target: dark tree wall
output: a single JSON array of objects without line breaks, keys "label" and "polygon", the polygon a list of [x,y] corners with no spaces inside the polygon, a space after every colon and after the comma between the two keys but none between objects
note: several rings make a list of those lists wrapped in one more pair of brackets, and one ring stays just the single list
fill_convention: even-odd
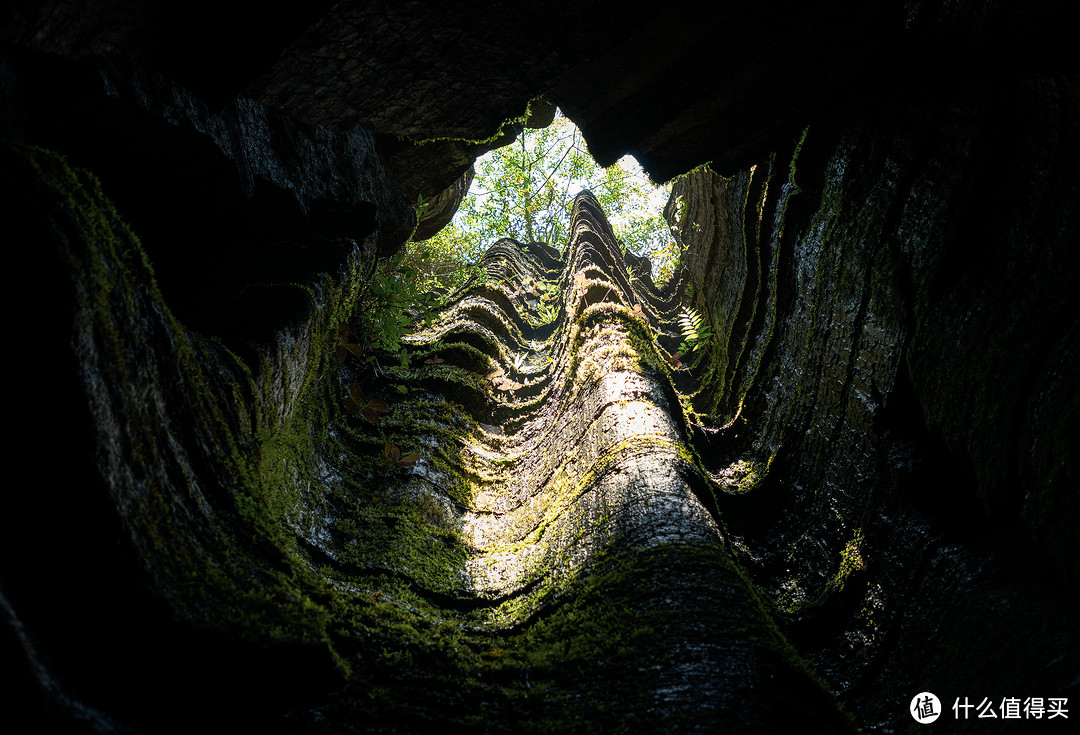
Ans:
[{"label": "dark tree wall", "polygon": [[[1075,601],[1076,528],[1075,457],[1059,443],[1074,441],[1077,410],[1076,384],[1058,360],[1077,351],[1070,284],[1076,273],[1076,216],[1068,213],[1080,183],[1075,134],[1029,137],[1034,126],[1017,123],[1067,111],[1062,87],[1041,78],[994,88],[974,87],[963,100],[926,99],[901,119],[882,120],[872,113],[834,130],[811,127],[790,166],[779,156],[728,180],[700,170],[676,184],[670,215],[679,221],[699,294],[696,305],[713,317],[720,339],[701,369],[700,409],[730,426],[709,431],[706,466],[727,493],[719,500],[721,514],[742,543],[748,570],[773,594],[794,635],[833,676],[834,685],[865,708],[888,717],[883,692],[893,687],[961,688],[961,682],[1010,689],[1031,686],[1032,672],[979,668],[1001,646],[1037,647],[1046,661],[1075,646],[1072,624],[1048,636],[1047,619],[1068,620]],[[1031,611],[1031,600],[1059,596],[1064,606]],[[924,659],[915,672],[896,661],[921,649]],[[1003,151],[1014,146],[1026,154],[1009,162]],[[1031,196],[1012,200],[1018,181]],[[956,612],[994,608],[992,617]],[[1034,425],[1056,427],[1038,440]]]},{"label": "dark tree wall", "polygon": [[[608,727],[759,731],[814,718],[837,729],[916,728],[906,704],[925,688],[947,697],[1075,696],[1080,685],[1077,638],[1079,401],[1076,295],[1080,153],[1077,69],[1062,3],[707,3],[638,14],[602,1],[528,6],[412,2],[308,4],[300,14],[119,1],[108,3],[9,3],[0,13],[1,175],[12,270],[34,295],[16,303],[14,344],[31,403],[17,413],[13,456],[39,476],[10,490],[3,517],[4,662],[18,674],[4,698],[47,725],[151,732],[218,722],[312,731],[413,729],[431,721],[492,730]],[[711,161],[678,183],[668,213],[689,253],[681,280],[666,291],[630,277],[588,197],[579,204],[577,240],[564,250],[500,243],[488,266],[514,286],[477,288],[412,341],[413,364],[336,362],[341,322],[354,322],[374,260],[408,238],[417,195],[447,203],[421,226],[431,232],[452,215],[473,158],[549,114],[554,101],[579,123],[602,164],[630,151],[660,180]],[[680,304],[706,313],[716,338],[676,367]],[[390,404],[378,425],[343,407],[351,382]],[[550,285],[560,292],[556,320],[544,325],[529,288]],[[382,463],[388,438],[421,460]]]}]

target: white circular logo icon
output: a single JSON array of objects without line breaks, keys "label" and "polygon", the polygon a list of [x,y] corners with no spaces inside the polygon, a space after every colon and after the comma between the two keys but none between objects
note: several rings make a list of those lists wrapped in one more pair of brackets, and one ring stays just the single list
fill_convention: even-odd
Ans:
[{"label": "white circular logo icon", "polygon": [[939,699],[933,693],[927,692],[921,692],[912,699],[909,710],[915,720],[922,724],[927,724],[935,721],[941,715],[941,708]]}]

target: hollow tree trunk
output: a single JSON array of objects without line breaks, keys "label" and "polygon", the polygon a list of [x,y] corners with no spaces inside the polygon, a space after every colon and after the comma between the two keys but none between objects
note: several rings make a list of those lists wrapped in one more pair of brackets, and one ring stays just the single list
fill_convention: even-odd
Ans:
[{"label": "hollow tree trunk", "polygon": [[[489,43],[485,55],[513,92],[484,108],[495,125],[551,83],[607,159],[638,149],[653,172],[672,174],[711,158],[728,177],[701,168],[676,185],[670,212],[690,270],[668,291],[631,278],[591,197],[579,199],[567,249],[497,242],[485,262],[501,284],[472,287],[395,352],[357,356],[342,347],[344,322],[353,340],[376,255],[399,247],[413,227],[412,202],[459,197],[461,175],[485,143],[397,141],[398,113],[424,111],[418,136],[488,138],[486,123],[454,128],[424,84],[398,84],[395,25],[408,6],[342,3],[310,32],[313,40],[347,25],[357,31],[285,68],[263,102],[287,102],[296,83],[346,128],[316,129],[244,97],[217,111],[169,79],[106,58],[65,65],[46,55],[4,49],[5,137],[0,152],[0,199],[8,208],[14,285],[33,287],[11,310],[9,402],[16,407],[12,484],[2,512],[3,663],[21,675],[8,697],[43,723],[111,731],[205,728],[316,732],[413,729],[775,731],[782,728],[897,730],[918,728],[908,708],[916,692],[936,691],[947,711],[953,699],[1078,696],[1078,341],[1076,296],[1080,146],[1076,78],[1054,64],[939,75],[943,62],[870,103],[859,99],[802,132],[829,69],[845,70],[824,87],[861,90],[846,74],[882,81],[859,63],[897,40],[845,13],[851,3],[772,8],[706,22],[672,13],[659,47],[690,52],[664,55],[644,44],[627,82],[624,41],[587,64],[598,34],[637,41],[653,32],[620,8],[609,15],[643,32],[603,26],[608,6],[588,8],[560,54],[546,53],[560,23],[535,23],[549,7],[499,25],[480,15],[448,37],[513,38],[535,26],[540,35],[517,50]],[[433,65],[471,95],[443,94],[451,107],[472,110],[491,87],[465,83],[478,58]],[[691,354],[676,357],[682,306],[705,315],[714,337]],[[1010,18],[1042,45],[1057,11],[1025,27],[1019,3],[1005,3]],[[379,134],[352,125],[361,101],[385,112]],[[761,53],[729,52],[719,77],[712,59],[723,34]],[[953,14],[905,2],[929,34]],[[412,16],[418,27],[456,22],[456,5]],[[989,39],[971,68],[1025,47]],[[393,106],[360,82],[366,73],[406,95]],[[513,59],[529,56],[566,66],[529,78]],[[395,52],[367,70],[367,40],[389,40]],[[902,59],[922,64],[927,36],[917,36]],[[821,45],[825,31],[859,47]],[[431,227],[451,216],[436,201]],[[771,58],[764,82],[752,69]]]},{"label": "hollow tree trunk", "polygon": [[[484,260],[508,287],[477,286],[451,304],[430,328],[414,336],[411,345],[423,360],[409,380],[378,379],[360,363],[344,371],[367,392],[395,397],[397,384],[410,388],[375,425],[361,414],[348,418],[337,448],[358,447],[355,467],[341,466],[342,480],[325,488],[345,511],[309,536],[308,543],[324,557],[339,595],[370,594],[389,607],[405,606],[402,625],[447,632],[389,641],[371,671],[367,642],[351,633],[334,644],[363,660],[337,706],[352,707],[370,687],[386,687],[386,703],[394,719],[446,718],[446,708],[463,707],[450,717],[496,729],[626,725],[638,729],[663,729],[692,719],[725,731],[772,730],[809,719],[834,732],[850,728],[844,716],[772,622],[763,603],[734,562],[727,537],[705,505],[713,502],[689,449],[682,403],[666,359],[676,336],[657,332],[673,322],[676,304],[641,281],[631,281],[606,221],[591,195],[577,199],[565,261],[549,246],[500,243]],[[384,435],[403,453],[419,452],[416,462],[383,467],[375,437]],[[559,283],[556,318],[542,324],[541,284]]]}]

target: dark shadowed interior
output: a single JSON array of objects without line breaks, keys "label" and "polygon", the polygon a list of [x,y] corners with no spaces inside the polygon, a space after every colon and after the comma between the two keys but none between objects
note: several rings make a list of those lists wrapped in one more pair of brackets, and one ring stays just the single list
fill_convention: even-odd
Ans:
[{"label": "dark shadowed interior", "polygon": [[[1067,4],[1048,0],[671,2],[646,11],[611,2],[312,1],[288,13],[258,2],[8,2],[0,12],[0,182],[16,329],[7,351],[28,358],[11,376],[12,470],[0,519],[4,731],[53,732],[762,732],[921,732],[916,694],[936,693],[941,727],[974,732],[1062,730],[1080,693],[1080,303],[1080,71]],[[665,217],[685,255],[676,277],[660,287],[618,239],[589,191],[576,198],[567,243],[493,241],[482,261],[486,273],[426,315],[377,299],[376,263],[447,224],[462,201],[475,158],[550,120],[556,106],[575,122],[602,166],[632,153],[656,182],[675,180]],[[414,323],[396,350],[378,349],[362,325],[408,317]],[[709,336],[687,350],[686,311],[701,316]]]}]

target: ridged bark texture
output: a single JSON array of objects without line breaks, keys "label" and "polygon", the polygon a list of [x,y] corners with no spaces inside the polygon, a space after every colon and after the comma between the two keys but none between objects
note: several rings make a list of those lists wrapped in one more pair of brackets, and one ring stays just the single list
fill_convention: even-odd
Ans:
[{"label": "ridged bark texture", "polygon": [[[694,365],[699,382],[692,403],[705,417],[701,453],[707,474],[721,489],[717,504],[750,575],[773,602],[787,631],[864,724],[889,719],[907,690],[962,692],[992,685],[1004,691],[1035,687],[1074,692],[1080,678],[1070,590],[1077,582],[1078,516],[1075,454],[1064,446],[1080,441],[1077,383],[1061,362],[1078,353],[1075,325],[1078,223],[1073,202],[1080,193],[1080,146],[1073,81],[1037,78],[994,89],[976,85],[947,104],[933,98],[886,122],[872,112],[840,128],[807,131],[793,149],[727,179],[701,168],[676,184],[667,213],[688,249],[688,280],[717,337]],[[1049,117],[1061,135],[1037,134]]]}]

